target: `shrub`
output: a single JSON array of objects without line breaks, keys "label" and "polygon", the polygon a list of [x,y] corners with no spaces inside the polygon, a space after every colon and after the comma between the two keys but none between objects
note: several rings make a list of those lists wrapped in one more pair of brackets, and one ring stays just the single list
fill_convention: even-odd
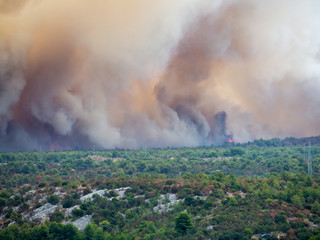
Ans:
[{"label": "shrub", "polygon": [[59,202],[59,197],[56,195],[51,195],[48,199],[48,203],[55,205],[57,205]]}]

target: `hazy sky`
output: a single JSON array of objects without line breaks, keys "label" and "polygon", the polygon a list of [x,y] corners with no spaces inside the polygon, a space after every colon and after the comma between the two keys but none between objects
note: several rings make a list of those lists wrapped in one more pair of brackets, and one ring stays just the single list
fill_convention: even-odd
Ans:
[{"label": "hazy sky", "polygon": [[37,149],[41,144],[46,150],[80,148],[112,148],[116,147],[127,148],[208,145],[224,142],[230,134],[238,143],[258,138],[285,137],[290,136],[300,137],[320,134],[320,23],[320,0],[161,0],[0,0],[0,150],[16,150]]}]

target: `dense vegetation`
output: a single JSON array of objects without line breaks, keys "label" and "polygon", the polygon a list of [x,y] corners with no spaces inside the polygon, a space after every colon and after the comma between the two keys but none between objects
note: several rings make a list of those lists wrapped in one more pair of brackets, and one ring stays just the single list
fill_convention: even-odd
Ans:
[{"label": "dense vegetation", "polygon": [[[312,146],[313,176],[308,175],[305,157],[308,148],[292,144],[293,140],[288,138],[285,142],[276,139],[267,141],[260,140],[243,146],[230,144],[222,147],[140,150],[132,151],[119,149],[106,151],[38,152],[14,153],[0,153],[0,222],[1,228],[0,239],[228,239],[248,239],[252,238],[287,239],[320,239],[320,190],[319,186],[320,160],[320,147]],[[89,219],[89,224],[78,228],[69,222],[75,223],[83,219]]]}]

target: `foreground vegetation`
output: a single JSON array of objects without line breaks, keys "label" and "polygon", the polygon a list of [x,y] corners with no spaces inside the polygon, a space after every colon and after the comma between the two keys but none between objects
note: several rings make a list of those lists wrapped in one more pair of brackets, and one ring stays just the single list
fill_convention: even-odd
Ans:
[{"label": "foreground vegetation", "polygon": [[4,153],[0,154],[0,227],[0,239],[229,239],[248,239],[252,238],[285,239],[320,239],[320,190],[319,185],[320,147],[312,146],[313,176],[307,175],[307,163],[303,156],[307,150],[301,146],[288,146],[277,140],[259,141],[243,146],[227,145],[223,147],[203,148],[163,149],[129,151],[125,150],[95,151]]}]

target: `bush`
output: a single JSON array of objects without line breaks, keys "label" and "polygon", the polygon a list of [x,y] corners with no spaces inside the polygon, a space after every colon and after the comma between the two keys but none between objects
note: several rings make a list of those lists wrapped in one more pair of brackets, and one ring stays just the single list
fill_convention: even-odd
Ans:
[{"label": "bush", "polygon": [[5,199],[0,197],[0,208],[5,206],[6,204],[6,200]]},{"label": "bush", "polygon": [[277,215],[275,217],[275,223],[280,224],[286,223],[287,221],[285,216],[281,214]]},{"label": "bush", "polygon": [[4,190],[5,191],[1,191],[0,193],[0,197],[3,198],[9,198],[11,195],[9,192]]},{"label": "bush", "polygon": [[118,196],[118,194],[115,190],[111,190],[107,192],[106,191],[104,195],[109,198],[116,197]]},{"label": "bush", "polygon": [[64,209],[65,208],[69,208],[74,206],[80,202],[79,200],[69,197],[67,197],[63,200],[62,204]]},{"label": "bush", "polygon": [[83,195],[86,195],[92,193],[92,191],[90,187],[85,187],[87,188],[83,190]]},{"label": "bush", "polygon": [[84,216],[85,212],[84,210],[80,209],[74,209],[72,212],[73,216],[77,217],[81,217]]},{"label": "bush", "polygon": [[55,205],[57,205],[59,202],[59,197],[56,195],[51,195],[48,199],[48,203]]},{"label": "bush", "polygon": [[50,221],[53,222],[58,222],[58,223],[62,221],[63,220],[65,216],[64,213],[57,211],[53,213],[50,217]]}]

